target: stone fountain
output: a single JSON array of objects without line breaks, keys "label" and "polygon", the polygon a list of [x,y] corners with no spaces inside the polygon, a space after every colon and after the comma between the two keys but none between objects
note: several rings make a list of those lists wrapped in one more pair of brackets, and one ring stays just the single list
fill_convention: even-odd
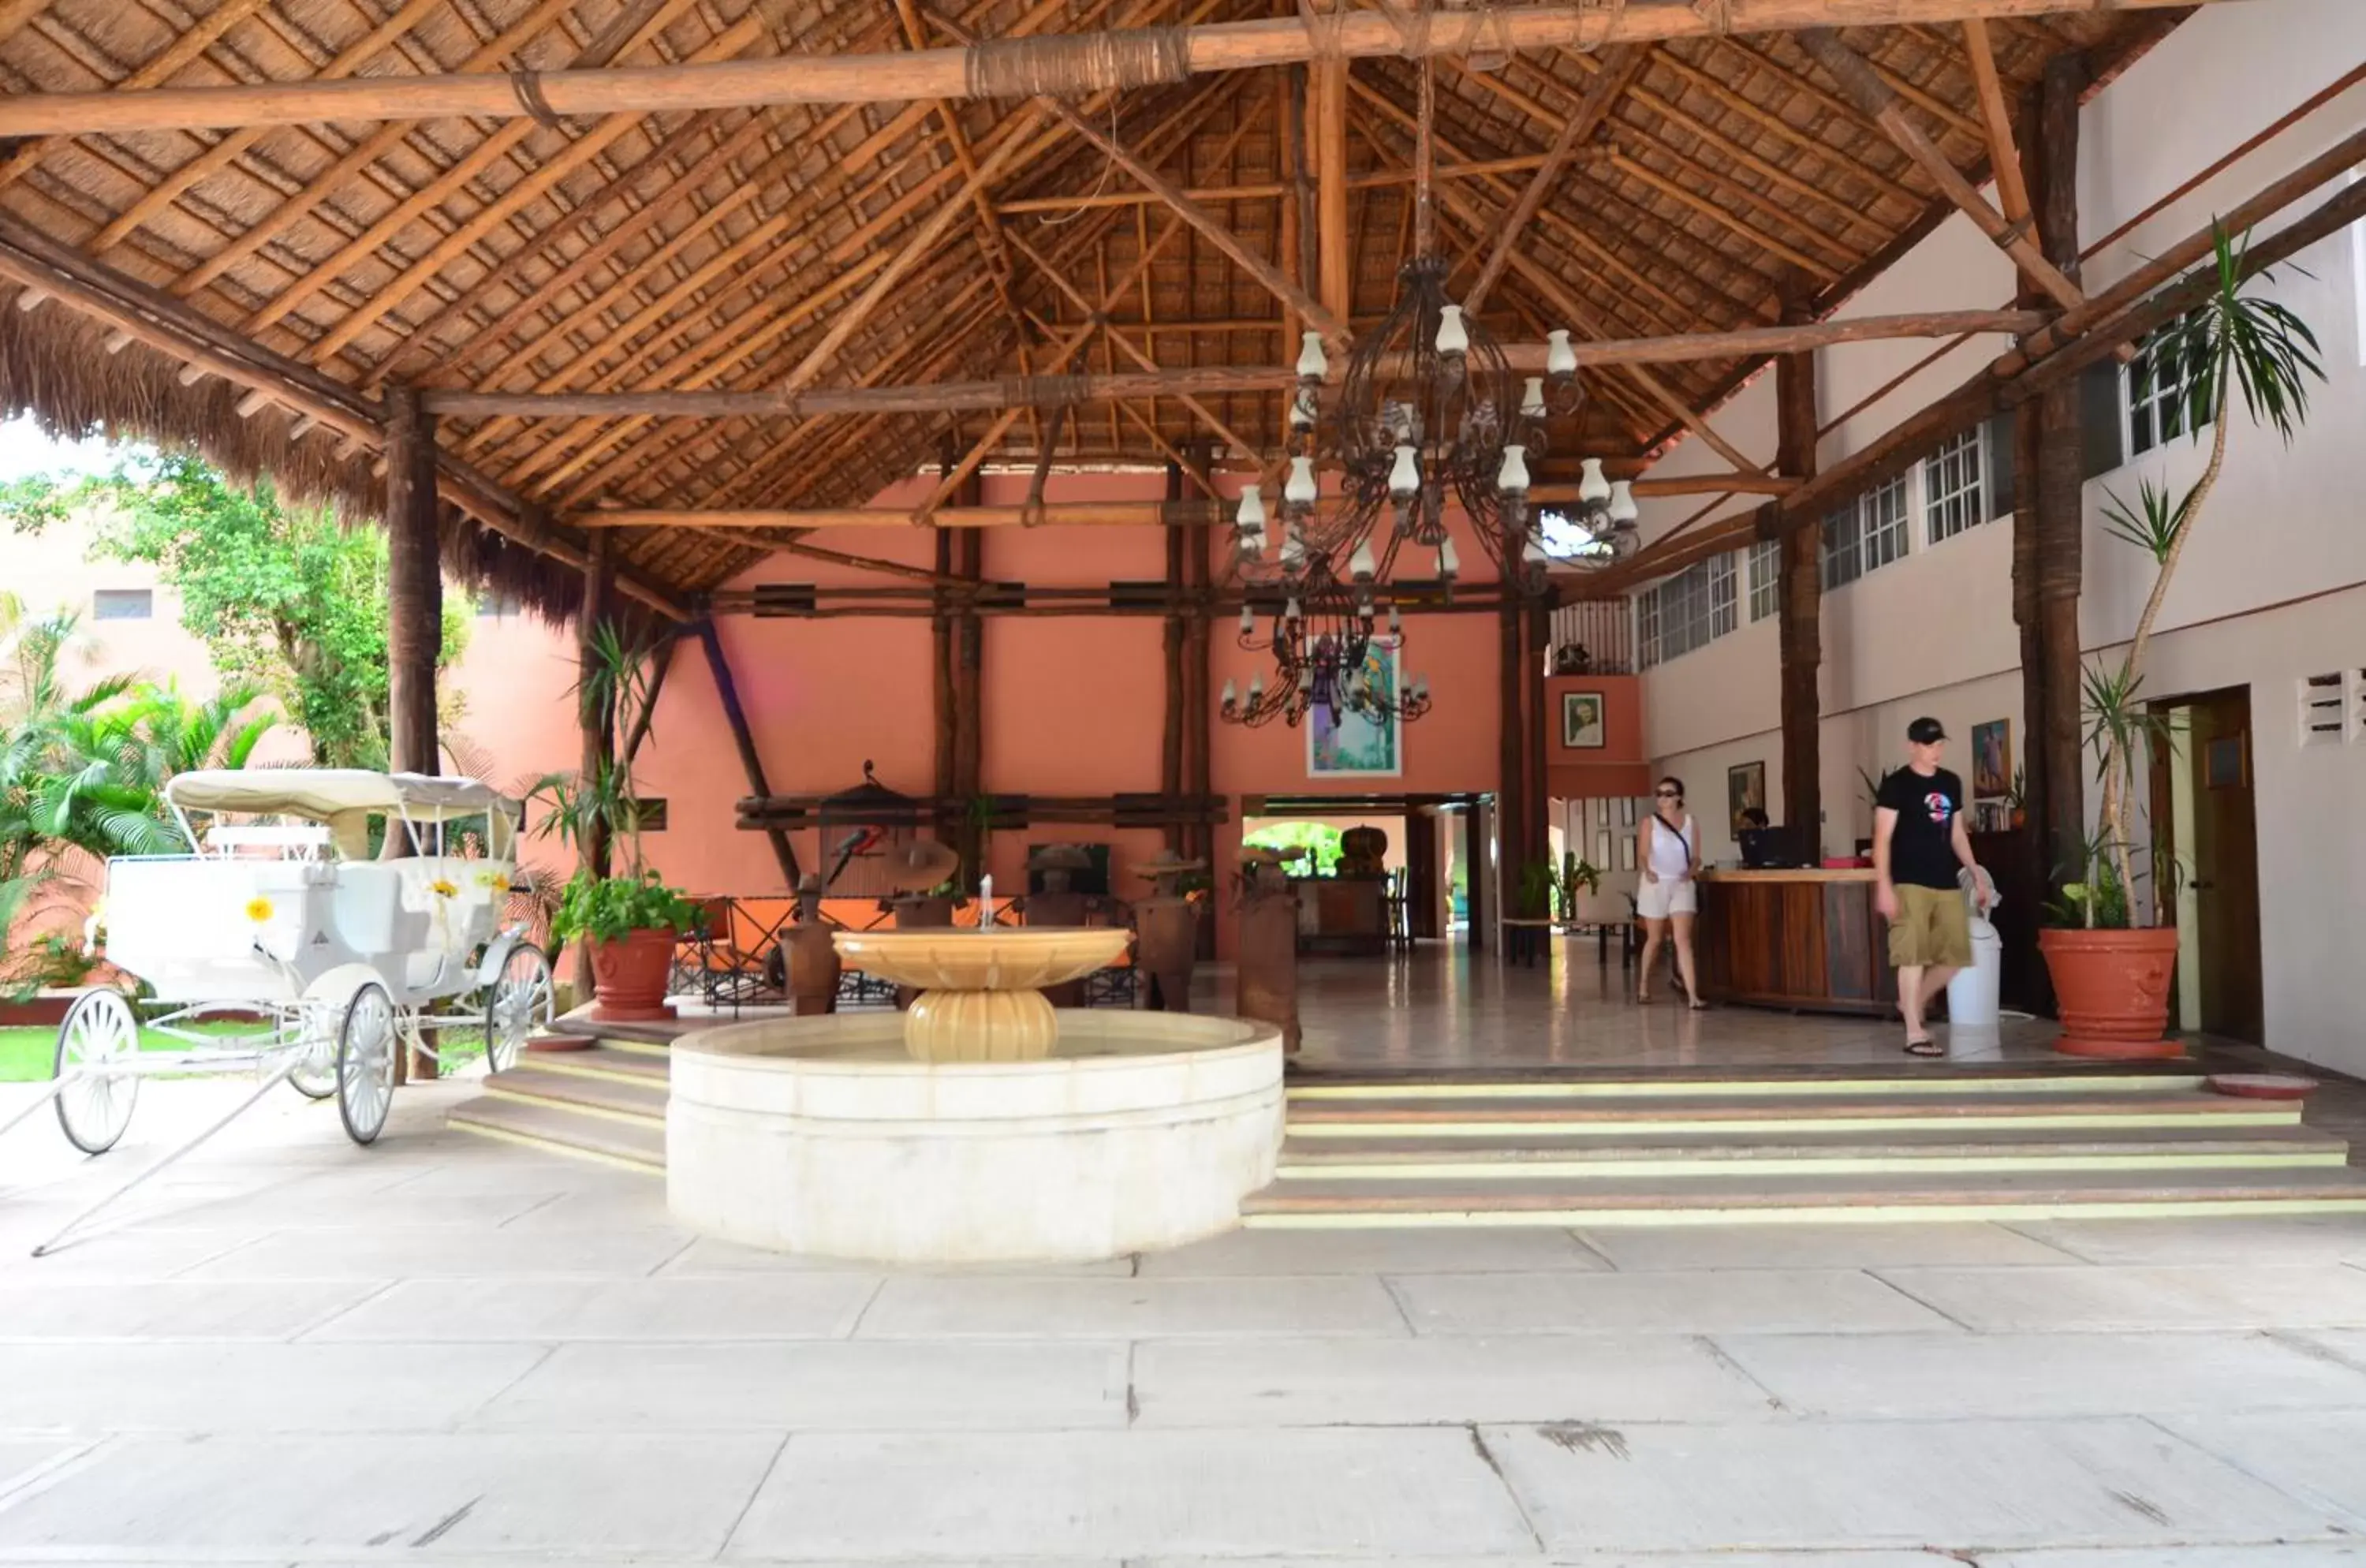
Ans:
[{"label": "stone fountain", "polygon": [[913,1264],[1086,1259],[1178,1246],[1234,1227],[1242,1198],[1272,1179],[1282,1134],[1281,1032],[1269,1024],[1187,1014],[1053,1008],[1041,992],[1103,967],[1126,948],[1121,928],[979,928],[836,933],[836,948],[846,963],[918,992],[907,1010],[763,1020],[697,1032],[674,1044],[668,1122],[669,1207],[685,1224],[735,1242],[799,1253]]}]

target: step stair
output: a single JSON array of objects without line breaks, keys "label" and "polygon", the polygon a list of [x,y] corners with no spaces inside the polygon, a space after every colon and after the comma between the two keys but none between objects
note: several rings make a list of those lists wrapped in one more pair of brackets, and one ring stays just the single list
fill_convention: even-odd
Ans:
[{"label": "step stair", "polygon": [[482,1094],[455,1108],[446,1120],[458,1130],[547,1152],[661,1176],[665,1162],[665,1121],[669,1077],[668,1047],[664,1040],[647,1033],[625,1035],[561,1020],[553,1032],[582,1042],[579,1048],[528,1050],[511,1069],[486,1077]]},{"label": "step stair", "polygon": [[[2191,1072],[2021,1071],[1859,1077],[1752,1072],[1721,1077],[1506,1076],[1459,1080],[1323,1078],[1292,1083],[1277,1180],[1245,1202],[1245,1224],[1262,1228],[1637,1224],[2103,1217],[2151,1214],[2288,1213],[2366,1210],[2366,1173],[2350,1168],[2346,1141],[2304,1124],[2299,1104],[2218,1097]],[[561,1020],[583,1048],[530,1053],[450,1114],[451,1125],[487,1137],[657,1175],[664,1171],[668,1047],[652,1034],[621,1035]]]},{"label": "step stair", "polygon": [[2304,1125],[2298,1103],[2233,1100],[2208,1092],[2191,1072],[2027,1071],[1850,1077],[1771,1073],[1707,1078],[1519,1077],[1444,1083],[1405,1078],[1302,1081],[1290,1088],[1286,1140],[1275,1181],[1244,1204],[1251,1227],[1339,1229],[1391,1226],[1584,1225],[2303,1213],[2366,1209],[2366,1173],[2350,1169],[2347,1142]]}]

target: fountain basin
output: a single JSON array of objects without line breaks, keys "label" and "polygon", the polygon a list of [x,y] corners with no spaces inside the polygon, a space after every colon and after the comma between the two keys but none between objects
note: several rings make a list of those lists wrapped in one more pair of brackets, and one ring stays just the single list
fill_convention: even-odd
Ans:
[{"label": "fountain basin", "polygon": [[1123,928],[1042,928],[971,931],[947,928],[835,933],[833,941],[841,960],[876,976],[922,991],[905,1012],[901,1036],[911,1057],[930,1063],[1041,1061],[1052,1054],[1058,1032],[1052,1007],[1039,988],[1079,978],[1109,964],[1127,950],[1132,934]]},{"label": "fountain basin", "polygon": [[773,1250],[914,1265],[1094,1259],[1178,1246],[1234,1227],[1242,1198],[1272,1180],[1282,1134],[1283,1096],[1280,1033],[1263,1023],[1173,1013],[1062,1010],[1050,1055],[1031,1061],[935,1062],[911,1056],[898,1014],[853,1013],[754,1021],[687,1034],[672,1046],[667,1145],[669,1206],[678,1219],[711,1235]]}]

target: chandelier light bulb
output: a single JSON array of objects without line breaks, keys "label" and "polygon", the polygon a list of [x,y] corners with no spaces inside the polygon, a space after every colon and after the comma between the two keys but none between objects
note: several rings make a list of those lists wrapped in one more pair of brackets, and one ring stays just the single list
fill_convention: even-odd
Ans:
[{"label": "chandelier light bulb", "polygon": [[1496,480],[1498,489],[1507,492],[1525,493],[1530,486],[1530,475],[1526,460],[1526,448],[1523,444],[1506,444],[1503,450],[1503,459]]},{"label": "chandelier light bulb", "polygon": [[1436,351],[1443,355],[1458,356],[1467,353],[1470,341],[1461,306],[1450,304],[1442,307],[1436,342]]},{"label": "chandelier light bulb", "polygon": [[1243,534],[1262,534],[1267,521],[1267,514],[1259,489],[1252,485],[1242,493],[1236,514],[1236,525]]},{"label": "chandelier light bulb", "polygon": [[1236,710],[1238,702],[1238,694],[1235,682],[1228,678],[1222,694],[1222,707],[1228,711]]},{"label": "chandelier light bulb", "polygon": [[1546,366],[1548,375],[1559,378],[1573,378],[1578,367],[1577,357],[1567,329],[1555,329],[1548,333]]},{"label": "chandelier light bulb", "polygon": [[1262,672],[1253,672],[1247,689],[1247,700],[1250,705],[1254,706],[1259,703],[1263,695]]},{"label": "chandelier light bulb", "polygon": [[1601,459],[1589,457],[1583,460],[1579,500],[1588,507],[1598,507],[1607,503],[1613,493],[1613,487],[1605,474]]},{"label": "chandelier light bulb", "polygon": [[1313,330],[1301,333],[1301,349],[1296,364],[1296,373],[1302,379],[1318,381],[1327,377],[1328,366],[1321,334]]},{"label": "chandelier light bulb", "polygon": [[1549,414],[1543,389],[1543,378],[1526,378],[1519,412],[1524,419],[1541,420]]},{"label": "chandelier light bulb", "polygon": [[1611,484],[1607,515],[1614,524],[1621,527],[1630,527],[1638,520],[1639,513],[1632,492],[1631,481],[1621,479]]},{"label": "chandelier light bulb", "polygon": [[1392,637],[1400,636],[1402,632],[1402,617],[1398,607],[1392,604],[1388,617],[1389,633]]},{"label": "chandelier light bulb", "polygon": [[1359,542],[1349,561],[1349,572],[1353,580],[1360,583],[1371,581],[1377,571],[1377,564],[1368,539]]},{"label": "chandelier light bulb", "polygon": [[1441,540],[1438,547],[1437,564],[1437,576],[1444,581],[1452,581],[1459,577],[1459,556],[1450,536]]},{"label": "chandelier light bulb", "polygon": [[1240,619],[1240,633],[1243,637],[1253,637],[1256,631],[1256,613],[1253,605],[1244,603]]},{"label": "chandelier light bulb", "polygon": [[1283,490],[1284,502],[1291,506],[1311,507],[1315,504],[1319,495],[1319,485],[1314,472],[1313,460],[1311,457],[1301,456],[1290,458],[1290,472]]},{"label": "chandelier light bulb", "polygon": [[1425,674],[1416,677],[1413,684],[1411,694],[1414,702],[1417,704],[1426,704],[1429,697],[1429,684]]},{"label": "chandelier light bulb", "polygon": [[1389,480],[1389,490],[1391,495],[1402,499],[1417,493],[1421,485],[1420,471],[1414,446],[1405,443],[1395,446],[1395,457]]},{"label": "chandelier light bulb", "polygon": [[1287,600],[1284,611],[1284,618],[1286,622],[1296,623],[1302,620],[1302,610],[1300,600],[1294,595]]}]

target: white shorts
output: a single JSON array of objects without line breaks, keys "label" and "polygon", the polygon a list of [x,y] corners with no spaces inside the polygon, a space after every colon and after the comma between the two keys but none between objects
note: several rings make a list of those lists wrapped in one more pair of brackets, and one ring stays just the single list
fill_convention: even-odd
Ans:
[{"label": "white shorts", "polygon": [[1638,886],[1637,901],[1639,917],[1648,920],[1663,920],[1675,914],[1694,915],[1697,913],[1697,885],[1690,878],[1673,880],[1663,878],[1657,881],[1642,881]]}]

